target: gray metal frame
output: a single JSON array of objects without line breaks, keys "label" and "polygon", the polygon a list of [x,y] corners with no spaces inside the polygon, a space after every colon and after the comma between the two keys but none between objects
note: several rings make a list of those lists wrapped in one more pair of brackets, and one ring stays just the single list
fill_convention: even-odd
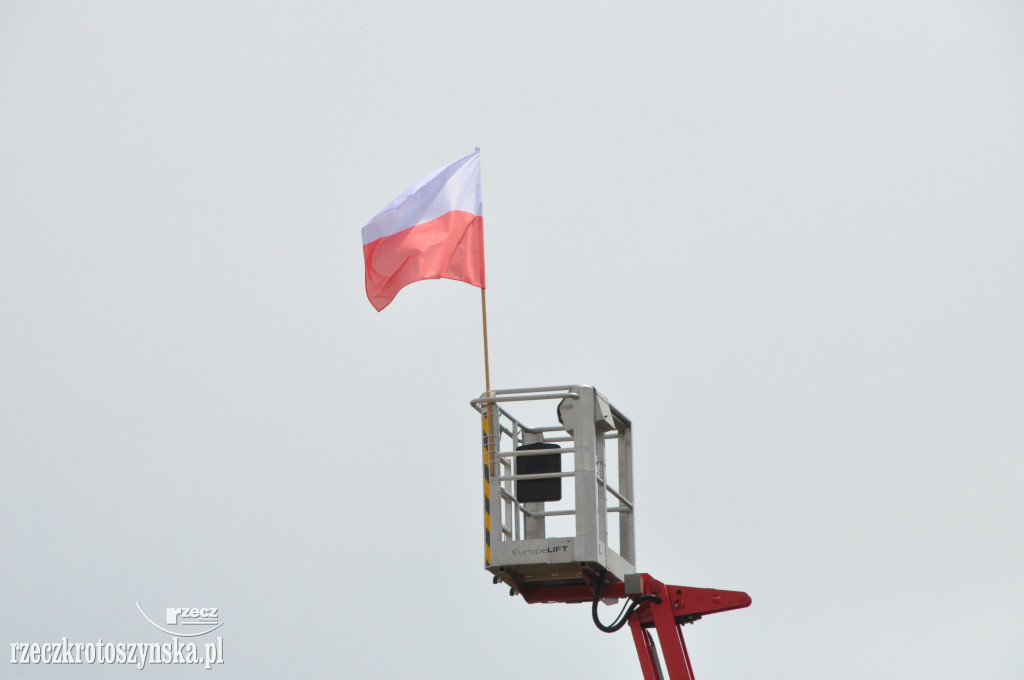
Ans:
[{"label": "gray metal frame", "polygon": [[[632,428],[630,420],[589,384],[497,390],[470,402],[483,417],[485,425],[485,461],[488,492],[489,572],[513,586],[528,582],[534,585],[561,585],[582,582],[581,564],[607,569],[609,580],[622,580],[626,574],[635,572],[635,502],[633,496]],[[568,487],[570,498],[557,503],[522,503],[515,498],[515,482],[519,480],[563,477],[563,487]],[[520,456],[561,454],[562,472],[531,475],[514,474],[513,460]],[[519,401],[552,401],[551,418],[546,424],[528,425],[512,413]],[[571,535],[549,536],[548,518],[573,516],[575,520]],[[559,449],[515,451],[518,446],[542,441],[561,445]],[[618,520],[617,551],[609,543],[609,517],[617,512]],[[615,441],[615,465],[608,466],[605,443]],[[572,460],[571,468],[566,469],[567,458]],[[566,423],[558,423],[560,412]]]}]

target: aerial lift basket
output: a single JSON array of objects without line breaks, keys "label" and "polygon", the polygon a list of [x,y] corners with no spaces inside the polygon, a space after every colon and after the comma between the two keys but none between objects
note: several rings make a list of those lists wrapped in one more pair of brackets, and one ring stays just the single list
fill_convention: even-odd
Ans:
[{"label": "aerial lift basket", "polygon": [[[512,595],[520,594],[528,603],[591,603],[594,623],[604,632],[614,632],[629,623],[645,680],[693,680],[693,673],[681,628],[705,615],[750,606],[751,598],[744,592],[667,585],[636,569],[632,431],[631,421],[594,388],[586,384],[489,391],[470,403],[482,415],[485,543],[485,565],[495,583],[504,582]],[[598,616],[598,602],[621,599],[628,600],[617,621],[605,626]],[[539,412],[541,420],[527,422],[520,409]],[[664,661],[663,667],[651,631],[657,632]]]}]

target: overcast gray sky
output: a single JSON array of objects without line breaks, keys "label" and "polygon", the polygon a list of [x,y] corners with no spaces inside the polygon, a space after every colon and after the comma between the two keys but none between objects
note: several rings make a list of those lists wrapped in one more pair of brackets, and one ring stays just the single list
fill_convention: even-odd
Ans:
[{"label": "overcast gray sky", "polygon": [[[226,662],[210,672],[225,677],[641,678],[629,633],[600,634],[584,606],[527,605],[491,583],[482,558],[478,418],[467,402],[484,391],[478,290],[452,281],[413,284],[379,315],[364,297],[360,227],[411,182],[481,146],[493,384],[498,388],[590,382],[634,420],[639,568],[668,583],[748,591],[753,607],[710,617],[685,630],[698,678],[1019,678],[1024,676],[1024,460],[1024,9],[1019,2],[540,2],[0,2],[0,528],[0,642],[164,641],[135,608],[220,607]],[[133,668],[12,666],[5,657],[0,676],[103,677]],[[163,666],[145,674],[201,672]]]}]

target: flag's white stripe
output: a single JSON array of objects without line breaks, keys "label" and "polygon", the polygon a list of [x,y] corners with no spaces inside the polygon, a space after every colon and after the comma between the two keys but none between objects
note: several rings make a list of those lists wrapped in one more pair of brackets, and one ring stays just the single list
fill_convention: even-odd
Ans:
[{"label": "flag's white stripe", "polygon": [[407,189],[372,219],[367,224],[362,230],[362,239],[364,245],[383,237],[392,235],[411,227],[437,218],[455,209],[482,216],[482,205],[480,181],[479,153],[478,149],[469,155],[435,172]]}]

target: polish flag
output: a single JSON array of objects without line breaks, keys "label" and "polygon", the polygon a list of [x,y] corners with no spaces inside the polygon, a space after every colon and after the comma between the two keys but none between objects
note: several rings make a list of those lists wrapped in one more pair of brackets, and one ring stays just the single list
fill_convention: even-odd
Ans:
[{"label": "polish flag", "polygon": [[462,281],[483,289],[485,279],[482,204],[478,150],[421,180],[406,190],[366,224],[362,231],[367,298],[378,311],[386,307],[403,287],[419,280],[444,278]]}]

